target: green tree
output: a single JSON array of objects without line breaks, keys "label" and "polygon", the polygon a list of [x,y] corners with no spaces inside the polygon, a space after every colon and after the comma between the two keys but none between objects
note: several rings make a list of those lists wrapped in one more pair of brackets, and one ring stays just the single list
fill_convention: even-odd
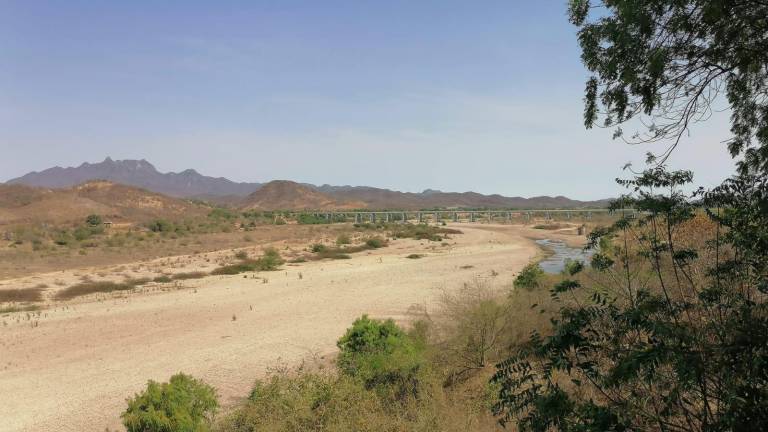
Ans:
[{"label": "green tree", "polygon": [[[628,137],[632,141],[657,141],[672,138],[672,143],[660,161],[674,148],[692,123],[708,119],[717,96],[724,93],[731,112],[731,131],[733,136],[728,145],[733,156],[744,154],[742,170],[759,168],[768,171],[768,22],[768,4],[763,0],[569,0],[570,21],[579,27],[578,39],[582,49],[582,61],[592,74],[586,85],[585,123],[588,128],[596,124],[617,126],[639,116],[646,116],[643,124],[651,126]],[[617,135],[623,135],[621,128],[616,128]]]},{"label": "green tree", "polygon": [[[623,218],[610,227],[597,230],[590,235],[591,247],[608,237],[625,246],[595,256],[592,261],[593,271],[586,277],[578,277],[585,268],[576,267],[550,290],[561,307],[553,323],[552,336],[535,335],[515,355],[499,364],[494,380],[502,387],[495,410],[503,423],[515,421],[522,430],[547,431],[661,430],[700,431],[765,430],[768,426],[768,263],[768,183],[763,176],[738,177],[704,196],[702,201],[692,202],[680,190],[693,179],[688,171],[668,172],[658,165],[632,180],[620,182],[635,191],[614,204],[615,209],[633,206],[644,213],[638,220]],[[701,206],[709,213],[710,221],[702,214]]]},{"label": "green tree", "polygon": [[129,432],[204,432],[210,430],[209,425],[218,407],[217,395],[214,388],[188,375],[180,373],[171,377],[168,383],[159,383],[149,380],[146,390],[127,400],[128,407],[122,415],[123,423]]},{"label": "green tree", "polygon": [[[615,210],[631,206],[641,211],[638,219],[623,217],[610,227],[597,229],[590,236],[590,245],[611,244],[593,256],[590,269],[574,265],[550,291],[560,306],[549,335],[533,334],[528,344],[498,365],[494,380],[501,388],[495,411],[502,423],[515,422],[521,430],[602,431],[610,430],[731,431],[768,430],[768,164],[768,3],[758,0],[732,1],[692,0],[570,0],[570,18],[578,27],[584,63],[593,74],[586,86],[585,123],[617,126],[617,136],[622,136],[621,124],[639,117],[650,116],[647,129],[629,139],[637,141],[671,140],[671,145],[661,158],[649,157],[650,167],[633,179],[618,181],[631,191],[611,206]],[[710,191],[700,190],[689,197],[681,191],[694,179],[690,171],[667,172],[663,162],[692,123],[707,119],[718,93],[724,91],[730,109],[732,138],[727,146],[734,157],[741,155],[737,175]]]},{"label": "green tree", "polygon": [[86,216],[86,224],[92,227],[100,226],[102,223],[102,219],[99,215],[93,214]]}]

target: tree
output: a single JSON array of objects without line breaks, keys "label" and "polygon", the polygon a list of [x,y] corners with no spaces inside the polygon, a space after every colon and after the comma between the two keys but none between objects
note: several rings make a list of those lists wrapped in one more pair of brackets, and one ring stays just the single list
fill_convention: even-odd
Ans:
[{"label": "tree", "polygon": [[[566,277],[551,288],[553,298],[561,305],[549,335],[533,334],[528,343],[499,365],[493,379],[501,388],[495,410],[502,423],[515,421],[521,430],[601,431],[612,430],[710,431],[768,430],[768,21],[768,3],[761,0],[728,1],[724,0],[571,0],[570,19],[578,27],[584,63],[594,75],[586,82],[585,125],[617,126],[617,136],[622,136],[620,125],[633,119],[650,120],[646,131],[629,139],[638,142],[673,140],[661,158],[649,157],[650,168],[631,179],[618,181],[631,191],[611,206],[615,210],[631,206],[641,211],[638,219],[622,217],[610,227],[597,229],[590,236],[590,246],[612,245],[598,250],[589,267],[569,266]],[[719,93],[724,91],[732,114],[729,150],[734,157],[742,155],[737,174],[713,190],[686,196],[681,189],[694,179],[690,171],[667,172],[663,162],[693,122],[706,120]]]},{"label": "tree", "polygon": [[86,216],[86,224],[89,226],[93,227],[100,226],[102,223],[102,219],[99,215],[93,214]]},{"label": "tree", "polygon": [[123,423],[129,432],[204,432],[209,430],[209,423],[218,407],[215,389],[207,384],[188,375],[180,373],[171,377],[169,382],[161,384],[150,380],[145,391],[128,400],[128,407],[122,415]]},{"label": "tree", "polygon": [[601,431],[618,430],[707,431],[768,430],[768,208],[766,178],[757,176],[735,178],[693,203],[680,189],[693,179],[689,171],[669,172],[659,165],[622,184],[634,191],[614,204],[614,208],[635,207],[643,215],[637,220],[622,218],[608,228],[596,230],[589,236],[592,248],[606,237],[614,240],[613,252],[600,252],[593,257],[591,273],[580,278],[583,267],[571,266],[569,275],[551,288],[552,294],[561,305],[549,337],[534,334],[528,344],[498,366],[494,379],[502,388],[495,410],[503,423],[516,421],[521,430]]},{"label": "tree", "polygon": [[706,120],[718,95],[724,93],[731,112],[731,131],[733,136],[728,145],[732,156],[745,155],[739,168],[768,170],[768,19],[768,1],[758,0],[569,0],[570,21],[579,27],[578,35],[584,65],[593,73],[586,83],[584,119],[588,128],[600,123],[608,127],[617,126],[616,136],[622,135],[621,124],[639,116],[648,129],[629,137],[629,141],[637,142],[673,139],[672,144],[661,158],[661,163],[694,122]]}]

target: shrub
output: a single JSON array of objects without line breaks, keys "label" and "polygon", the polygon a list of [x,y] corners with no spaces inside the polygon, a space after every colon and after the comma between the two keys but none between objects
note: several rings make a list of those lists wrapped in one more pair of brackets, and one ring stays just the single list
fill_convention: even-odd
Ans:
[{"label": "shrub", "polygon": [[128,432],[204,432],[210,430],[210,423],[219,406],[215,389],[202,381],[185,374],[180,373],[171,377],[169,382],[161,384],[150,380],[145,391],[128,400],[128,407],[121,417]]},{"label": "shrub", "polygon": [[237,251],[234,256],[236,257],[235,258],[242,260],[247,260],[249,257],[247,251],[243,250]]},{"label": "shrub", "polygon": [[408,335],[390,319],[383,321],[368,318],[367,314],[356,320],[336,344],[340,350],[337,361],[337,365],[342,373],[361,380],[369,388],[377,388],[399,399],[411,395],[417,395],[419,387],[419,374],[426,364],[424,343]]},{"label": "shrub", "polygon": [[145,284],[151,280],[145,278],[127,279],[122,282],[103,281],[91,282],[87,281],[74,285],[60,291],[56,295],[56,300],[66,300],[81,296],[97,293],[107,293],[117,291],[126,291]]},{"label": "shrub", "polygon": [[174,230],[174,224],[168,220],[162,219],[156,219],[149,224],[148,227],[151,231],[156,232],[170,232]]},{"label": "shrub", "polygon": [[198,279],[207,276],[206,272],[201,272],[197,271],[199,272],[187,272],[177,273],[171,276],[173,280],[179,280]]},{"label": "shrub", "polygon": [[282,265],[284,262],[279,253],[276,249],[271,247],[264,249],[264,253],[260,258],[253,260],[244,260],[240,263],[223,266],[216,269],[211,272],[212,275],[233,275],[246,272],[257,271],[271,271],[278,270],[280,265]]},{"label": "shrub", "polygon": [[513,283],[515,288],[521,288],[529,290],[533,290],[539,286],[540,279],[544,273],[537,263],[532,263],[525,266],[520,273],[515,279]]},{"label": "shrub", "polygon": [[326,251],[328,249],[324,244],[316,243],[318,244],[313,244],[311,247],[311,251],[314,253],[318,253]]},{"label": "shrub", "polygon": [[73,231],[73,235],[76,241],[82,241],[88,239],[91,235],[91,231],[86,227],[82,226],[77,228]]},{"label": "shrub", "polygon": [[158,283],[168,283],[172,281],[173,280],[171,277],[164,275],[160,276],[158,276],[153,279],[153,282]]},{"label": "shrub", "polygon": [[14,289],[4,289],[0,290],[0,303],[5,302],[36,302],[42,300],[42,292],[46,289],[42,286],[35,286],[37,287]]},{"label": "shrub", "polygon": [[346,234],[341,234],[337,237],[336,242],[336,244],[340,246],[342,245],[346,245],[351,244],[351,238]]},{"label": "shrub", "polygon": [[102,218],[98,215],[94,214],[91,214],[86,217],[85,223],[89,226],[93,227],[102,225]]},{"label": "shrub", "polygon": [[386,241],[380,237],[374,237],[366,240],[365,244],[369,247],[374,249],[383,247],[386,243]]},{"label": "shrub", "polygon": [[406,258],[411,259],[419,259],[423,257],[425,255],[419,254],[410,254],[406,256]]},{"label": "shrub", "polygon": [[280,265],[282,265],[284,262],[278,250],[272,247],[264,248],[264,254],[260,258],[256,260],[256,266],[257,270],[262,271],[271,271],[278,270]]}]

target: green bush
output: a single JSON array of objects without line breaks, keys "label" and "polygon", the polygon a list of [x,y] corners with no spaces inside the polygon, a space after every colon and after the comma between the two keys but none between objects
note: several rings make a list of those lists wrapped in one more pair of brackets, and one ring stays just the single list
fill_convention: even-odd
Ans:
[{"label": "green bush", "polygon": [[342,373],[361,380],[369,388],[376,388],[390,394],[398,399],[418,394],[419,386],[419,375],[426,365],[425,348],[423,341],[409,335],[400,328],[390,319],[384,321],[371,319],[364,315],[356,320],[336,344],[340,350],[337,361],[337,365]]},{"label": "green bush", "polygon": [[347,376],[337,376],[325,373],[302,373],[295,377],[285,374],[273,375],[267,379],[256,382],[247,401],[220,424],[217,430],[223,432],[270,432],[274,431],[289,432],[323,431],[348,432],[371,432],[412,430],[402,418],[388,409],[387,404],[378,397],[375,392],[366,389],[359,381]]},{"label": "green bush", "polygon": [[73,235],[76,241],[81,241],[85,240],[91,237],[91,232],[88,228],[84,226],[81,226],[76,228],[73,232]]},{"label": "green bush", "polygon": [[369,247],[375,249],[383,247],[386,245],[386,241],[383,239],[379,237],[374,237],[366,240],[365,244]]},{"label": "green bush", "polygon": [[323,244],[317,243],[319,244],[313,244],[311,247],[311,251],[314,253],[318,253],[326,251],[328,248]]},{"label": "green bush", "polygon": [[277,250],[274,248],[265,248],[263,256],[255,260],[251,259],[244,260],[239,263],[223,266],[213,270],[210,274],[215,275],[233,275],[246,272],[259,271],[271,271],[278,270],[280,265],[284,264],[284,261]]},{"label": "green bush", "polygon": [[156,232],[161,232],[161,233],[174,231],[174,224],[168,220],[162,219],[157,219],[149,223],[148,227],[151,231]]},{"label": "green bush", "polygon": [[336,242],[336,244],[340,246],[343,245],[347,245],[351,244],[351,238],[346,234],[341,234],[337,237]]},{"label": "green bush", "polygon": [[215,389],[207,384],[188,375],[180,373],[171,377],[169,382],[161,384],[150,380],[145,391],[128,400],[128,407],[122,415],[123,423],[128,432],[205,432],[210,430],[210,422],[219,406]]},{"label": "green bush", "polygon": [[263,256],[256,260],[256,266],[257,270],[262,271],[271,271],[278,270],[280,265],[282,265],[284,262],[278,250],[272,247],[264,248],[264,252]]},{"label": "green bush", "polygon": [[93,214],[87,216],[85,222],[88,226],[93,226],[91,227],[103,225],[102,224],[102,219],[99,215]]},{"label": "green bush", "polygon": [[208,217],[214,219],[226,219],[228,220],[235,219],[238,217],[236,213],[228,209],[222,208],[215,208],[209,212]]},{"label": "green bush", "polygon": [[537,263],[531,263],[524,267],[520,273],[515,279],[513,283],[515,288],[521,288],[529,290],[532,290],[539,287],[540,278],[542,277],[544,273]]}]

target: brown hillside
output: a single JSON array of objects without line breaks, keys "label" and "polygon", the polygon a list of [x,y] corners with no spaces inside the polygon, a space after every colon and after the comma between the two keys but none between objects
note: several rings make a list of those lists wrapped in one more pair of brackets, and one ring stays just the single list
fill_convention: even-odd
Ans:
[{"label": "brown hillside", "polygon": [[137,188],[104,181],[92,181],[67,189],[48,189],[16,185],[0,185],[0,224],[22,223],[27,222],[65,223],[83,220],[88,214],[97,214],[116,222],[140,222],[158,218],[169,218],[188,217],[207,214],[206,207]]},{"label": "brown hillside", "polygon": [[245,209],[264,210],[324,210],[365,208],[366,204],[361,201],[346,201],[338,200],[319,191],[292,181],[276,180],[266,184],[246,198],[241,206]]}]

